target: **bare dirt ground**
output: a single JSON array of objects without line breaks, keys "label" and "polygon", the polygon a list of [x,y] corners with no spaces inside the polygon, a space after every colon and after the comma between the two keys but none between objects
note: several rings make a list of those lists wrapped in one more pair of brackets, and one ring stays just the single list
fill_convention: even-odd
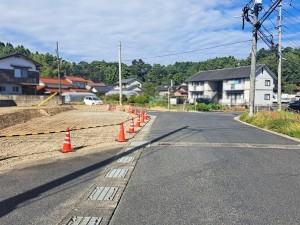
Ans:
[{"label": "bare dirt ground", "polygon": [[[6,170],[14,167],[17,165],[32,164],[47,160],[55,160],[67,157],[91,153],[91,152],[114,147],[124,147],[127,143],[116,141],[120,127],[119,123],[126,121],[124,124],[125,132],[129,129],[131,122],[125,108],[119,108],[112,112],[107,111],[107,106],[68,106],[70,107],[38,108],[27,109],[17,108],[0,108],[0,135],[19,134],[41,132],[47,132],[68,129],[93,126],[112,125],[110,126],[71,131],[71,143],[74,150],[72,153],[61,153],[65,133],[46,134],[29,136],[11,137],[0,138],[0,170]],[[125,133],[125,137],[130,140],[135,134]],[[135,127],[135,131],[139,131],[140,128]]]}]

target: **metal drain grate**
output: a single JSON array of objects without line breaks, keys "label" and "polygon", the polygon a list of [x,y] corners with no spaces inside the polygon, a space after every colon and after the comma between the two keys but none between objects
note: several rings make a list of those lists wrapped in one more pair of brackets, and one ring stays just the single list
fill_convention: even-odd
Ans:
[{"label": "metal drain grate", "polygon": [[74,216],[74,217],[70,219],[70,221],[66,224],[69,225],[99,225],[102,219],[102,217],[88,217],[78,216]]},{"label": "metal drain grate", "polygon": [[117,178],[124,178],[126,175],[128,171],[128,169],[113,169],[104,177]]},{"label": "metal drain grate", "polygon": [[118,190],[118,188],[114,187],[96,187],[92,193],[90,194],[89,198],[92,200],[113,200],[114,197]]},{"label": "metal drain grate", "polygon": [[132,162],[135,158],[136,157],[123,157],[117,160],[119,161],[116,162],[124,163],[128,163]]}]

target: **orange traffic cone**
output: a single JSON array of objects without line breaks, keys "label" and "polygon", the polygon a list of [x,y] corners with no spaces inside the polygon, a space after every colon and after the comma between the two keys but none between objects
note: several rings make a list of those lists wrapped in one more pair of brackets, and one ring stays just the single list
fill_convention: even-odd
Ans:
[{"label": "orange traffic cone", "polygon": [[138,114],[137,122],[136,123],[136,127],[141,127],[140,120],[140,116]]},{"label": "orange traffic cone", "polygon": [[148,117],[148,115],[146,110],[144,116],[145,116],[145,120],[146,120],[150,119]]},{"label": "orange traffic cone", "polygon": [[132,117],[130,127],[128,131],[128,133],[134,133],[135,132],[134,127],[134,120]]},{"label": "orange traffic cone", "polygon": [[125,136],[124,128],[123,121],[120,125],[120,127],[118,139],[117,141],[120,142],[125,142],[126,141]]},{"label": "orange traffic cone", "polygon": [[70,130],[71,129],[67,128],[64,140],[64,143],[62,149],[62,153],[67,153],[72,151],[71,143],[70,138]]},{"label": "orange traffic cone", "polygon": [[141,119],[141,123],[144,123],[145,121],[144,113],[141,111],[141,117],[140,115]]}]

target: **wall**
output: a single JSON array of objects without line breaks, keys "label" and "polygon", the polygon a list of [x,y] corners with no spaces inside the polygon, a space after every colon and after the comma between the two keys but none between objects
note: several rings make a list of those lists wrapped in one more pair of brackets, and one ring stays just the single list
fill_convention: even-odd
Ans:
[{"label": "wall", "polygon": [[2,92],[0,92],[0,94],[11,94],[13,91],[13,87],[18,87],[18,92],[14,93],[17,95],[23,94],[22,93],[22,89],[21,85],[15,84],[11,84],[3,83],[5,84],[0,84],[0,86],[5,86],[6,91]]},{"label": "wall", "polygon": [[[20,106],[33,106],[37,105],[50,96],[46,95],[44,96],[36,95],[0,95],[0,107],[7,106],[7,104],[11,104],[11,106],[15,105]],[[50,106],[61,105],[62,103],[60,96],[54,96],[54,97],[45,103],[44,105]]]},{"label": "wall", "polygon": [[29,67],[29,71],[36,71],[36,65],[32,62],[28,60],[21,56],[19,57],[14,57],[16,56],[12,57],[11,57],[3,59],[0,62],[0,68],[3,69],[15,69],[10,65],[16,65],[24,67]]}]

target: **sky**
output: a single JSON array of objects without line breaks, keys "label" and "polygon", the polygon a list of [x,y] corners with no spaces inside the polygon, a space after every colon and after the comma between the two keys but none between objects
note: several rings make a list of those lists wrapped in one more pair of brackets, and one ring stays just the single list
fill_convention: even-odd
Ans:
[{"label": "sky", "polygon": [[[15,46],[21,45],[33,52],[56,54],[55,49],[58,41],[60,56],[65,60],[77,63],[81,61],[91,62],[95,61],[118,62],[119,44],[121,42],[122,62],[130,65],[134,59],[141,59],[148,64],[161,64],[165,65],[190,61],[196,62],[218,57],[234,56],[239,59],[244,59],[251,53],[251,24],[245,22],[245,29],[242,31],[242,8],[250,1],[240,0],[125,0],[17,0],[12,1],[0,0],[1,19],[0,24],[0,41],[5,43],[9,42]],[[283,47],[289,46],[295,48],[300,48],[300,2],[293,0],[290,6],[289,1],[285,1],[283,7]],[[274,38],[274,42],[278,43],[277,18],[278,12],[274,11],[263,24]],[[263,10],[259,13],[260,17],[264,15],[272,3],[270,0],[263,0]],[[258,48],[269,48],[263,41],[258,40]],[[268,35],[268,31],[263,31]]]}]

